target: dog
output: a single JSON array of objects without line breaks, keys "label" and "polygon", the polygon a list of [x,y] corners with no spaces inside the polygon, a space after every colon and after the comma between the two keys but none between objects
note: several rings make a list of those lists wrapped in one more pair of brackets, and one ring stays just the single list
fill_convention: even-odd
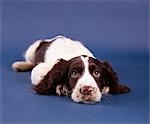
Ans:
[{"label": "dog", "polygon": [[35,42],[31,45],[29,47],[26,51],[24,56],[26,61],[18,61],[12,64],[13,70],[18,71],[31,71],[31,81],[33,85],[33,88],[36,93],[45,95],[54,94],[61,95],[70,96],[73,101],[79,103],[95,103],[101,101],[103,94],[115,94],[126,93],[130,91],[128,87],[119,83],[118,77],[116,73],[113,69],[111,65],[106,61],[101,61],[96,58],[91,51],[87,48],[79,41],[73,40],[67,37],[63,36],[57,36],[51,39],[39,40]]}]

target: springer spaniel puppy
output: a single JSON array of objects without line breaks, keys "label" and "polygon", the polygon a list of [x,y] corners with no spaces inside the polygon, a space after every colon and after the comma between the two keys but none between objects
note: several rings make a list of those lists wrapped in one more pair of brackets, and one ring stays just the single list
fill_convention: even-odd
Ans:
[{"label": "springer spaniel puppy", "polygon": [[119,84],[117,75],[114,71],[109,63],[104,61],[104,62],[98,60],[83,44],[78,41],[73,40],[63,36],[58,36],[51,39],[39,40],[34,43],[30,45],[25,54],[25,61],[19,61],[12,64],[12,68],[16,71],[27,71],[31,70],[31,80],[33,85],[33,89],[39,94],[55,94],[62,95],[71,96],[71,99],[75,102],[89,103],[93,103],[101,101],[102,95],[108,93],[113,94],[126,93],[129,91],[129,87]]}]

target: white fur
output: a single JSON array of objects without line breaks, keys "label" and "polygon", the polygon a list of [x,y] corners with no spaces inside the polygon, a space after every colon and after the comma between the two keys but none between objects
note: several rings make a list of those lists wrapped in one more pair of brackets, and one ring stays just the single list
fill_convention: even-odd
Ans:
[{"label": "white fur", "polygon": [[[36,50],[42,41],[43,40],[38,40],[31,45],[29,47],[25,53],[25,54],[24,57],[25,55],[25,60],[30,62],[34,63],[35,55]],[[63,36],[59,35],[55,37],[50,39],[45,39],[44,41],[50,42],[58,38],[61,38],[65,36]]]},{"label": "white fur", "polygon": [[34,67],[31,73],[31,81],[33,85],[38,85],[43,78],[53,67],[57,62],[58,64],[58,60],[51,60],[51,62],[49,63],[41,63]]},{"label": "white fur", "polygon": [[109,90],[109,87],[107,86],[103,88],[102,93],[103,94],[108,94]]},{"label": "white fur", "polygon": [[36,50],[40,44],[41,42],[41,40],[39,40],[37,41],[31,45],[30,46],[27,50],[25,54],[25,60],[30,62],[34,63],[35,54]]},{"label": "white fur", "polygon": [[51,61],[51,59],[61,59],[61,58],[65,60],[69,60],[75,57],[82,55],[86,55],[92,57],[94,57],[92,53],[84,46],[78,41],[74,41],[68,38],[64,37],[60,37],[50,45],[46,52],[45,59],[46,63],[47,62]]},{"label": "white fur", "polygon": [[102,96],[101,92],[100,92],[96,82],[95,80],[91,75],[89,71],[88,64],[88,59],[90,58],[86,57],[87,58],[81,57],[82,60],[84,64],[85,69],[84,67],[84,73],[80,79],[78,81],[75,87],[75,89],[74,89],[72,94],[71,97],[75,102],[87,102],[85,101],[81,98],[81,94],[79,92],[80,88],[82,88],[84,86],[91,86],[95,88],[95,96],[93,96],[93,101],[91,102],[96,102],[100,101]]}]

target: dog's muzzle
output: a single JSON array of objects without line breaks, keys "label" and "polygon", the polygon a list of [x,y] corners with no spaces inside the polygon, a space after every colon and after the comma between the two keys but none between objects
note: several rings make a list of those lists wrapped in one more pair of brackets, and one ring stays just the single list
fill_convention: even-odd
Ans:
[{"label": "dog's muzzle", "polygon": [[91,103],[99,102],[101,99],[102,94],[101,93],[99,89],[97,88],[99,87],[86,86],[82,86],[82,87],[74,89],[74,90],[71,96],[72,100],[76,102]]}]

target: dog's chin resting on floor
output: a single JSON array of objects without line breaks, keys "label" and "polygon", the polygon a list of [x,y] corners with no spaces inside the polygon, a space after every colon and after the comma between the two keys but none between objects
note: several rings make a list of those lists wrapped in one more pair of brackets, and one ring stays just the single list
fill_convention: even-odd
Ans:
[{"label": "dog's chin resting on floor", "polygon": [[87,103],[95,103],[101,101],[103,95],[108,94],[116,94],[125,93],[129,92],[129,88],[127,86],[120,84],[116,73],[108,62],[99,60],[79,41],[73,40],[69,38],[62,36],[57,36],[51,39],[39,40],[35,42],[26,50],[25,55],[25,61],[18,61],[12,64],[12,68],[16,71],[31,71],[31,81],[33,85],[33,90],[39,94],[50,95],[54,94],[70,96],[74,102]]}]

